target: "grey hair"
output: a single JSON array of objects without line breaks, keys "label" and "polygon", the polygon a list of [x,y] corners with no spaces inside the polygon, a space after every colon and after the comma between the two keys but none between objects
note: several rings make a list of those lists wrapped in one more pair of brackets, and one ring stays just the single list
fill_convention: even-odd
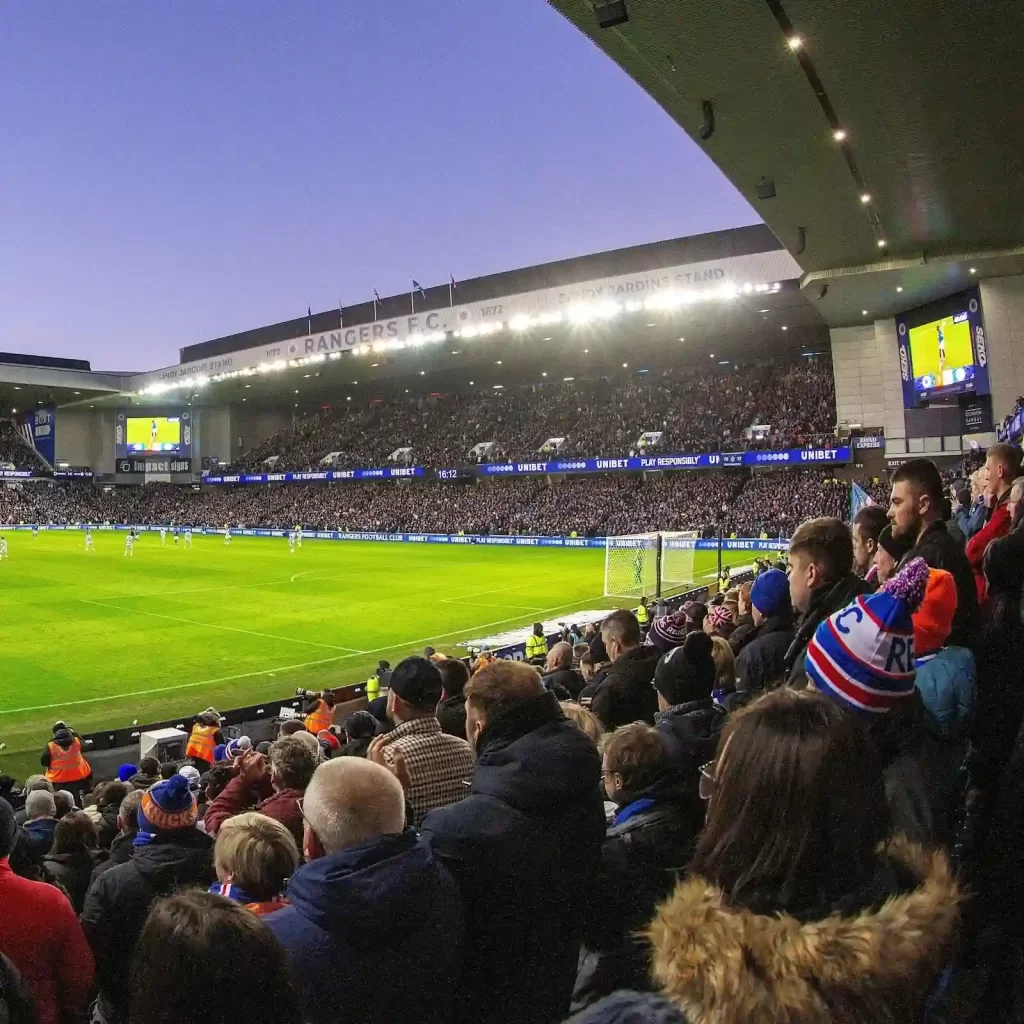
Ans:
[{"label": "grey hair", "polygon": [[35,790],[27,795],[25,807],[27,818],[33,818],[45,815],[51,817],[55,816],[56,808],[53,794],[45,790]]}]

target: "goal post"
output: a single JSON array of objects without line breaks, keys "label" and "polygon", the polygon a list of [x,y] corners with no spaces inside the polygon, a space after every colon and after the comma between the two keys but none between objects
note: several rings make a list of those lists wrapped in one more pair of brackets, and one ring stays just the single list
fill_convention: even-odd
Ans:
[{"label": "goal post", "polygon": [[694,555],[698,534],[694,532],[654,532],[650,533],[606,537],[604,596],[635,599],[667,596],[694,585]]}]

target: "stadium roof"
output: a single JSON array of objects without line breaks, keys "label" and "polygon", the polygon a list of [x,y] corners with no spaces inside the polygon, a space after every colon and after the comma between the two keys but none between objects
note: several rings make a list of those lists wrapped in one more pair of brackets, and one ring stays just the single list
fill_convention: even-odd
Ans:
[{"label": "stadium roof", "polygon": [[64,405],[88,401],[119,394],[125,382],[120,375],[91,372],[89,361],[15,353],[0,353],[0,416],[12,415],[40,406]]},{"label": "stadium roof", "polygon": [[1024,272],[1024,128],[1020,55],[1024,50],[1024,4],[935,4],[933,0],[862,0],[846,4],[825,0],[769,0],[727,4],[698,0],[622,0],[629,20],[616,27],[600,28],[592,0],[549,0],[642,86],[689,133],[750,202],[806,272],[801,285],[830,325],[850,324],[895,313],[966,286],[977,278]]}]

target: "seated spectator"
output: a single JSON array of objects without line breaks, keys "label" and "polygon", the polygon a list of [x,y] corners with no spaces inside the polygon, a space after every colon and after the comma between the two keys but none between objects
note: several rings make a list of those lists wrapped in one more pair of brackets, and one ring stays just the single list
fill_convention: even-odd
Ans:
[{"label": "seated spectator", "polygon": [[294,873],[300,861],[299,849],[290,831],[278,821],[257,812],[249,812],[227,819],[220,828],[214,848],[214,867],[218,880],[210,890],[242,903],[250,910],[261,917],[284,908],[288,903],[281,897],[287,881]]},{"label": "seated spectator", "polygon": [[196,1020],[196,1000],[206,995],[201,1019],[208,1024],[301,1024],[300,999],[291,976],[286,955],[266,926],[256,917],[226,898],[202,891],[188,891],[161,900],[153,906],[139,939],[130,974],[131,1007],[128,1016],[129,1024],[182,1024]]},{"label": "seated spectator", "polygon": [[[695,798],[697,794],[698,770],[713,754],[725,717],[725,710],[713,703],[712,692],[715,686],[717,670],[713,657],[714,643],[703,631],[693,631],[682,646],[671,651],[658,662],[653,684],[656,691],[659,710],[656,726],[665,744],[669,759],[682,783],[685,791]],[[691,802],[699,819],[702,809],[697,803]]]},{"label": "seated spectator", "polygon": [[789,588],[792,607],[799,615],[793,639],[785,655],[784,666],[790,685],[801,687],[807,684],[803,658],[808,644],[819,624],[869,588],[864,581],[852,573],[853,553],[850,531],[844,523],[833,517],[808,520],[799,527],[790,541],[789,556]]},{"label": "seated spectator", "polygon": [[42,858],[51,850],[57,822],[55,816],[56,808],[53,794],[45,790],[34,790],[27,795],[25,808],[27,819],[23,829],[29,842],[28,846],[31,857],[37,862],[41,862]]},{"label": "seated spectator", "polygon": [[472,752],[466,740],[443,733],[435,711],[442,695],[442,679],[436,665],[426,658],[410,657],[399,663],[392,673],[388,695],[388,716],[395,727],[385,735],[382,747],[386,761],[392,765],[396,753],[402,753],[411,781],[408,798],[413,814],[412,826],[418,827],[429,811],[464,798],[468,791],[465,783],[473,773]]},{"label": "seated spectator", "polygon": [[1005,443],[997,443],[989,448],[986,460],[987,476],[986,496],[989,509],[984,526],[967,542],[965,554],[974,574],[979,604],[987,597],[987,589],[983,566],[984,556],[990,542],[1009,534],[1012,519],[1009,506],[1013,482],[1021,473],[1021,449]]},{"label": "seated spectator", "polygon": [[130,962],[152,904],[162,895],[195,885],[206,887],[213,881],[211,838],[196,828],[197,814],[196,802],[184,777],[177,774],[143,792],[137,813],[138,830],[131,859],[98,875],[87,893],[81,920],[96,960],[96,972],[99,991],[96,1012],[105,1024],[120,1024],[127,1019],[132,994],[126,964]]},{"label": "seated spectator", "polygon": [[74,795],[70,792],[66,790],[58,790],[54,793],[55,813],[55,817],[59,820],[71,812],[75,809],[75,802]]},{"label": "seated spectator", "polygon": [[0,800],[0,952],[14,964],[35,1000],[35,1024],[55,1024],[83,1019],[94,978],[94,961],[80,924],[65,894],[52,885],[27,880],[14,874],[7,862],[19,832],[13,809],[5,800]]},{"label": "seated spectator", "polygon": [[437,663],[437,668],[441,676],[442,684],[442,697],[436,709],[436,716],[444,733],[465,740],[465,702],[464,689],[470,678],[470,670],[461,659],[449,658]]},{"label": "seated spectator", "polygon": [[753,692],[770,688],[786,680],[785,658],[794,636],[788,578],[780,570],[772,569],[760,574],[754,582],[751,592],[752,617],[755,624],[754,631],[736,660],[736,686],[740,691]]},{"label": "seated spectator", "polygon": [[647,934],[653,946],[654,976],[662,991],[693,1020],[790,1021],[812,1024],[922,1020],[925,1003],[950,955],[962,897],[945,854],[925,851],[899,836],[889,838],[883,773],[875,750],[862,727],[822,695],[783,687],[732,715],[721,738],[716,761],[706,769],[707,820],[688,875],[659,909]]},{"label": "seated spectator", "polygon": [[142,791],[133,789],[123,799],[119,808],[118,819],[118,834],[111,843],[108,858],[98,861],[94,869],[92,880],[116,865],[125,863],[132,858],[134,850],[133,842],[138,831],[137,812],[142,799]]},{"label": "seated spectator", "polygon": [[752,615],[750,597],[754,583],[747,581],[739,587],[735,628],[729,638],[729,642],[734,654],[738,654],[749,640],[750,636],[754,632],[755,624]]},{"label": "seated spectator", "polygon": [[139,762],[138,771],[128,780],[128,784],[137,789],[143,791],[156,783],[160,778],[160,763],[155,757],[144,757]]},{"label": "seated spectator", "polygon": [[50,852],[43,860],[44,867],[61,885],[69,895],[76,914],[81,914],[86,894],[100,854],[96,827],[88,815],[82,811],[76,811],[60,819],[56,826],[53,845]]},{"label": "seated spectator", "polygon": [[589,709],[573,701],[561,701],[560,706],[566,718],[573,722],[599,747],[605,735],[601,722]]},{"label": "seated spectator", "polygon": [[913,841],[932,846],[950,842],[953,822],[955,777],[962,756],[953,747],[942,747],[926,728],[925,711],[915,684],[912,614],[922,602],[930,573],[923,558],[914,558],[876,593],[859,599],[821,623],[806,653],[806,672],[813,686],[863,722],[880,752],[892,828]]},{"label": "seated spectator", "polygon": [[[581,655],[579,662],[579,669],[581,677],[584,683],[584,691],[592,683],[596,674],[596,668],[594,660],[588,648],[587,652]],[[580,699],[582,700],[583,696],[583,691],[581,691]]]},{"label": "seated spectator", "polygon": [[583,688],[583,679],[572,667],[572,646],[567,642],[558,642],[553,645],[547,655],[542,682],[545,688],[553,692],[560,701],[569,699],[576,700]]},{"label": "seated spectator", "polygon": [[956,596],[955,582],[950,574],[942,570],[929,570],[927,586],[922,602],[913,614],[915,667],[915,685],[921,696],[931,729],[938,736],[955,741],[966,735],[974,704],[975,662],[971,650],[947,645],[956,609]]},{"label": "seated spectator", "polygon": [[641,723],[622,727],[609,737],[604,749],[602,773],[606,795],[618,808],[603,845],[597,875],[589,891],[589,907],[585,922],[583,946],[573,997],[574,1010],[620,989],[644,989],[650,987],[650,958],[646,940],[639,937],[640,930],[649,922],[657,905],[671,892],[676,880],[675,872],[685,867],[691,858],[702,822],[687,812],[680,798],[678,778],[671,768],[661,736],[656,729]]},{"label": "seated spectator", "polygon": [[168,781],[176,775],[178,774],[179,766],[177,763],[171,762],[167,762],[160,765],[160,779],[164,781]]},{"label": "seated spectator", "polygon": [[98,847],[103,850],[109,850],[111,845],[119,830],[118,820],[121,802],[128,794],[129,788],[125,783],[118,781],[111,781],[98,786],[95,793],[97,810],[99,814],[98,831]]},{"label": "seated spectator", "polygon": [[55,791],[54,786],[43,775],[37,774],[28,776],[21,800],[21,805],[16,814],[16,820],[19,825],[23,826],[27,820],[27,813],[25,808],[25,804],[29,793],[39,790],[44,790],[54,795]]},{"label": "seated spectator", "polygon": [[874,559],[875,577],[874,581],[878,586],[884,583],[894,575],[900,562],[912,548],[908,542],[898,540],[894,537],[892,527],[887,525],[880,533]]},{"label": "seated spectator", "polygon": [[302,833],[302,819],[298,804],[317,765],[318,744],[314,736],[312,748],[296,734],[276,740],[271,748],[269,760],[252,749],[242,756],[237,776],[229,782],[208,808],[204,820],[206,832],[214,837],[225,820],[248,809],[254,809],[286,826],[298,840]]},{"label": "seated spectator", "polygon": [[[432,1022],[448,1019],[454,1008],[463,947],[463,921],[456,885],[425,841],[405,822],[406,801],[402,786],[383,766],[366,759],[338,758],[318,767],[303,798],[305,864],[296,872],[286,891],[290,906],[264,919],[290,956],[304,996],[306,1020],[318,1024],[368,1024],[385,1021]],[[399,747],[399,766],[405,760]]]},{"label": "seated spectator", "polygon": [[344,726],[346,741],[338,752],[338,756],[352,756],[365,757],[368,746],[377,733],[377,720],[367,711],[356,711],[345,719]]},{"label": "seated spectator", "polygon": [[854,572],[871,584],[877,583],[877,569],[874,563],[875,555],[878,549],[878,537],[888,525],[888,517],[886,508],[880,505],[870,504],[860,509],[854,517],[851,528],[851,536],[853,547],[853,562]]},{"label": "seated spectator", "polygon": [[421,830],[434,851],[456,876],[467,923],[466,959],[460,981],[444,997],[460,1023],[527,1024],[560,1020],[568,1010],[578,962],[584,900],[605,834],[605,819],[600,787],[601,760],[592,741],[574,723],[566,720],[553,696],[545,691],[535,670],[523,664],[502,660],[478,672],[467,686],[467,736],[477,755],[468,798],[430,813]]},{"label": "seated spectator", "polygon": [[650,684],[660,655],[658,648],[641,644],[640,627],[632,611],[621,609],[607,616],[601,626],[601,638],[612,664],[598,680],[590,708],[608,731],[639,720],[652,723],[656,709],[656,698]]},{"label": "seated spectator", "polygon": [[716,635],[711,637],[712,643],[712,658],[715,665],[716,672],[714,692],[731,693],[736,689],[735,664],[735,657],[727,639],[721,636]]}]

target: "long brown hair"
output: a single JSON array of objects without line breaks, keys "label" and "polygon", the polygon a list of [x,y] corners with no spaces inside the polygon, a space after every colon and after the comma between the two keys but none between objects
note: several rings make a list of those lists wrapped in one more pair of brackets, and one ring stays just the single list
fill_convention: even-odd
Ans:
[{"label": "long brown hair", "polygon": [[889,831],[881,763],[864,725],[821,694],[782,689],[767,695],[733,715],[723,731],[714,768],[715,787],[690,869],[722,889],[729,903],[765,913],[811,909],[829,905],[860,886],[876,869],[876,848]]}]

